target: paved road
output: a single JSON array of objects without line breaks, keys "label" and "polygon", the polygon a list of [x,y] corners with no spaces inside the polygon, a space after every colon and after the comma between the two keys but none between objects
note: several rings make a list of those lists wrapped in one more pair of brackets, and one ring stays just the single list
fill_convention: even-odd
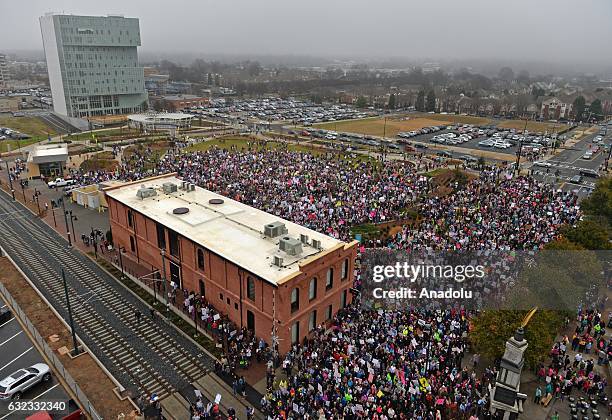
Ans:
[{"label": "paved road", "polygon": [[[562,151],[546,161],[551,164],[550,168],[533,166],[533,176],[546,182],[554,183],[560,188],[567,191],[576,191],[579,196],[583,197],[589,194],[594,187],[597,179],[590,177],[583,177],[581,183],[575,183],[571,181],[572,177],[579,174],[581,169],[587,169],[598,170],[604,162],[608,154],[601,149],[593,155],[591,159],[583,159],[583,156],[587,150],[591,150],[595,146],[591,141],[599,134],[595,133],[587,136],[582,139],[570,148]],[[609,131],[607,136],[603,139],[606,144],[612,144],[612,131]]]},{"label": "paved road", "polygon": [[[78,334],[102,362],[128,391],[135,396],[156,393],[162,398],[177,390],[192,400],[193,388],[190,384],[212,369],[214,361],[183,336],[160,320],[152,320],[148,315],[148,308],[126,290],[114,279],[81,253],[69,247],[66,241],[48,226],[18,204],[14,203],[6,193],[0,192],[0,241],[7,252],[65,319],[68,319],[60,271],[62,267],[66,270],[69,293]],[[139,322],[134,315],[137,309],[143,314]]]},{"label": "paved road", "polygon": [[[46,363],[43,357],[25,332],[16,318],[12,318],[0,325],[0,380],[16,371],[33,365],[37,363]],[[62,401],[68,403],[70,397],[54,375],[49,381],[40,383],[27,390],[21,397],[21,401]],[[10,400],[0,402],[0,420],[17,419],[24,418],[24,413],[9,409]],[[61,416],[73,411],[77,408],[73,403]],[[6,306],[4,301],[0,298],[0,307],[4,308]]]}]

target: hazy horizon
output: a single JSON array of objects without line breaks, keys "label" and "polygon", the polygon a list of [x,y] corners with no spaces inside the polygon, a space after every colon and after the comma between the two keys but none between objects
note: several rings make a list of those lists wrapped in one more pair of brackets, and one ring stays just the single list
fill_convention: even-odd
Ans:
[{"label": "hazy horizon", "polygon": [[612,68],[612,60],[607,43],[612,37],[612,2],[605,0],[585,0],[578,2],[567,0],[517,0],[503,3],[484,0],[437,0],[421,3],[384,0],[337,0],[332,2],[319,0],[295,4],[280,0],[215,2],[209,0],[176,2],[172,7],[157,8],[145,0],[124,1],[107,0],[102,3],[88,3],[71,0],[35,0],[21,3],[1,2],[0,51],[30,50],[43,51],[38,18],[48,12],[90,15],[120,14],[140,19],[142,46],[139,51],[142,57],[171,55],[202,56],[270,56],[318,57],[328,59],[385,60],[499,61],[508,64],[516,63],[516,69],[529,62],[557,64],[594,72]]}]

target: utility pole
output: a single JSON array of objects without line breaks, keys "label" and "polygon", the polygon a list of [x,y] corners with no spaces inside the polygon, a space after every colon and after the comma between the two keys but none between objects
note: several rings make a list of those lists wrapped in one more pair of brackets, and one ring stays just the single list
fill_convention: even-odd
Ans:
[{"label": "utility pole", "polygon": [[[520,171],[519,164],[520,166],[520,160],[522,151],[523,141],[522,139],[519,139],[518,150],[517,148],[515,170],[517,175],[519,175]],[[526,136],[527,130],[527,119],[525,119],[525,124],[523,134],[523,136]]]},{"label": "utility pole", "polygon": [[73,347],[74,347],[72,355],[77,356],[80,352],[77,341],[73,318],[72,313],[69,296],[68,290],[67,283],[64,270],[62,268],[62,276],[65,295],[70,326],[73,343]]}]

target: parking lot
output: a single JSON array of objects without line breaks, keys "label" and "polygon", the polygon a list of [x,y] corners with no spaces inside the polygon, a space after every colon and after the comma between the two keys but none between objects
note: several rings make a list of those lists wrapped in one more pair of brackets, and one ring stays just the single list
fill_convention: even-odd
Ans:
[{"label": "parking lot", "polygon": [[293,124],[308,125],[315,123],[352,119],[364,118],[376,114],[373,112],[365,112],[348,105],[341,104],[327,105],[318,105],[311,102],[292,99],[269,98],[242,100],[234,100],[227,102],[224,98],[211,100],[207,107],[195,107],[183,110],[189,113],[241,124],[247,124],[260,122],[287,121]]},{"label": "parking lot", "polygon": [[[0,380],[23,368],[27,368],[38,363],[46,363],[42,356],[21,326],[14,316],[0,324]],[[47,401],[51,400],[68,402],[70,398],[53,373],[50,380],[36,384],[21,395],[20,401]],[[10,400],[0,400],[0,420],[9,419],[22,419],[26,417],[27,413],[9,410]],[[57,418],[64,416],[77,408],[72,404],[62,413],[57,413]],[[0,298],[0,307],[7,309],[5,302]]]}]

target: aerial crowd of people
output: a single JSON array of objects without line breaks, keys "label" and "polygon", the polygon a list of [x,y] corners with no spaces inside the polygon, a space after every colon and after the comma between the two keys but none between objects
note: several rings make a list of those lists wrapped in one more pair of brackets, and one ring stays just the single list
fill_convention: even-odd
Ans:
[{"label": "aerial crowd of people", "polygon": [[[487,167],[467,178],[462,186],[455,180],[444,193],[436,193],[436,187],[418,164],[399,161],[379,162],[350,158],[333,158],[279,148],[268,150],[254,147],[247,150],[212,148],[206,151],[185,153],[173,149],[155,162],[147,150],[130,154],[114,172],[73,173],[76,179],[92,183],[114,178],[133,180],[157,173],[177,172],[182,179],[341,240],[351,239],[351,227],[366,223],[382,223],[418,215],[418,219],[384,239],[364,239],[362,248],[453,250],[536,250],[557,238],[562,225],[576,223],[581,216],[575,193],[560,191],[529,176],[513,176],[503,168]],[[272,419],[307,418],[436,419],[457,418],[474,419],[487,417],[489,404],[488,385],[495,381],[495,367],[488,367],[479,375],[466,367],[470,313],[454,309],[431,311],[386,311],[362,310],[356,302],[336,315],[326,327],[319,326],[306,343],[294,345],[282,362],[287,377],[268,379],[268,392],[262,397],[261,410]],[[184,310],[212,330],[225,329],[225,336],[240,337],[225,344],[228,354],[217,368],[222,373],[248,367],[254,357],[261,361],[272,354],[263,341],[219,320],[213,307],[202,302],[196,311],[187,301]],[[570,345],[567,341],[555,344],[552,365],[541,370],[551,394],[567,394],[574,387],[598,394],[604,384],[587,362],[569,360],[564,350]],[[590,313],[582,315],[588,320],[576,334],[579,344],[588,328],[588,341],[602,364],[609,362],[612,348],[601,332],[607,326]],[[355,287],[359,289],[361,280],[358,272]],[[198,411],[198,418],[206,418],[209,414]],[[187,299],[200,300],[189,293]]]}]

